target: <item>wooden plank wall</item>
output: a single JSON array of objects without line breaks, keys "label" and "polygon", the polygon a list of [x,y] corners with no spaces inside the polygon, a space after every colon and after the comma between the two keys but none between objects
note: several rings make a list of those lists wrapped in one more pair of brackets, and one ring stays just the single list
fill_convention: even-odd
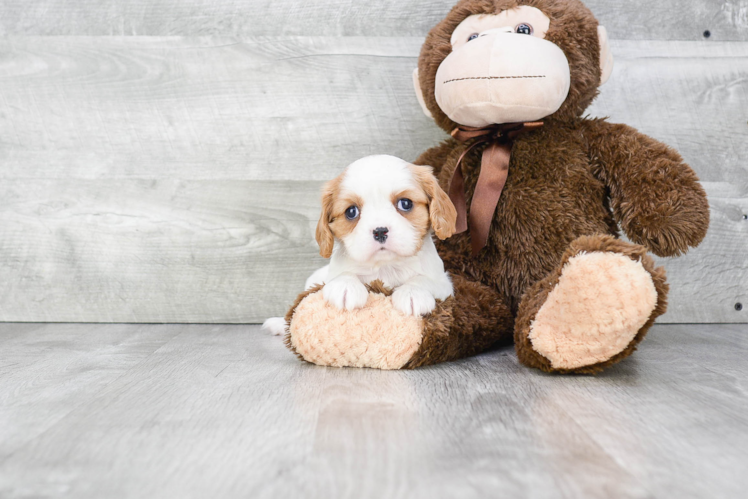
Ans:
[{"label": "wooden plank wall", "polygon": [[[318,214],[318,187],[353,160],[366,154],[387,153],[410,159],[445,137],[420,111],[411,88],[411,75],[425,32],[449,10],[453,0],[396,1],[214,0],[4,0],[0,8],[0,236],[0,321],[169,322],[255,322],[283,312],[314,268],[322,264],[311,233]],[[617,68],[589,113],[629,124],[679,149],[703,180],[712,204],[712,226],[705,244],[682,259],[664,260],[672,287],[670,310],[663,322],[748,322],[748,0],[634,1],[590,0],[588,4],[610,32]]]}]

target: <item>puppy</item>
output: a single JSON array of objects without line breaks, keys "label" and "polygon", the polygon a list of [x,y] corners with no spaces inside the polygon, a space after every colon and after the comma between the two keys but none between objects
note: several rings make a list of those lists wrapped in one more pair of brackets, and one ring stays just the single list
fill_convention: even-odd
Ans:
[{"label": "puppy", "polygon": [[[439,186],[430,167],[412,165],[396,157],[381,155],[367,157],[353,163],[338,177],[324,185],[322,196],[322,210],[316,231],[321,256],[331,259],[330,264],[316,271],[306,282],[306,289],[323,283],[322,293],[327,302],[340,309],[351,310],[363,307],[369,298],[365,284],[378,279],[394,290],[392,301],[395,308],[407,315],[426,315],[434,309],[436,299],[443,300],[452,295],[453,286],[433,243],[433,234],[444,240],[454,234],[457,214],[448,196]],[[286,331],[283,318],[271,318],[262,326],[277,335]]]}]

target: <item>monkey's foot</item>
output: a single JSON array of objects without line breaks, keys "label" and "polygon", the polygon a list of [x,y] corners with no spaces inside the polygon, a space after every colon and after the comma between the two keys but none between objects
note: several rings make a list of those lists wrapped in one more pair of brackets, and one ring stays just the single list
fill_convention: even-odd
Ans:
[{"label": "monkey's foot", "polygon": [[630,355],[644,336],[656,317],[665,312],[667,288],[663,269],[655,269],[651,258],[647,256],[644,248],[621,241],[609,236],[582,237],[574,242],[556,271],[530,289],[521,303],[515,337],[519,358],[525,364],[551,372],[594,373]]},{"label": "monkey's foot", "polygon": [[288,329],[286,344],[299,358],[317,365],[339,367],[365,367],[389,370],[402,368],[419,349],[423,336],[424,320],[421,316],[405,315],[393,306],[389,291],[378,285],[375,290],[368,286],[368,299],[363,307],[351,310],[341,310],[327,302],[323,296],[322,287],[318,286],[302,294],[286,318]]},{"label": "monkey's foot", "polygon": [[341,367],[363,367],[385,369],[411,369],[466,357],[511,341],[513,317],[503,298],[491,288],[458,275],[452,275],[455,295],[443,301],[437,300],[435,310],[423,317],[403,313],[393,304],[394,292],[377,281],[366,286],[369,292],[368,300],[364,307],[350,311],[338,309],[325,301],[319,286],[302,293],[285,318],[287,327],[286,344],[300,359],[319,365]]}]

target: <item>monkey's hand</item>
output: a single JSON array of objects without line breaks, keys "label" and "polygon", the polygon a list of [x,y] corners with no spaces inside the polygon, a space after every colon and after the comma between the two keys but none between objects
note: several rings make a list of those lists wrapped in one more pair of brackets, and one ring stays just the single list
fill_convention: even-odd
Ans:
[{"label": "monkey's hand", "polygon": [[676,151],[626,125],[609,124],[603,120],[588,120],[584,126],[584,136],[588,144],[590,156],[596,168],[595,174],[606,183],[610,191],[611,206],[614,217],[628,237],[635,243],[643,245],[659,256],[677,256],[698,245],[706,235],[709,223],[709,207],[705,191],[700,184],[696,175]]}]

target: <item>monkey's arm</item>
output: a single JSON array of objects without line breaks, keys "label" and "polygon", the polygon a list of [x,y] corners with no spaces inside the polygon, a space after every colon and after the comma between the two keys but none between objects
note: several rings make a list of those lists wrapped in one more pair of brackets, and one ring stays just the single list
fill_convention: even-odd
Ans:
[{"label": "monkey's arm", "polygon": [[595,174],[609,186],[612,213],[623,230],[634,243],[643,245],[659,256],[676,256],[699,244],[706,235],[709,223],[709,207],[705,191],[700,184],[696,175],[676,151],[626,125],[610,124],[602,120],[590,120],[585,122],[583,130],[589,149],[589,154],[595,168]]}]

